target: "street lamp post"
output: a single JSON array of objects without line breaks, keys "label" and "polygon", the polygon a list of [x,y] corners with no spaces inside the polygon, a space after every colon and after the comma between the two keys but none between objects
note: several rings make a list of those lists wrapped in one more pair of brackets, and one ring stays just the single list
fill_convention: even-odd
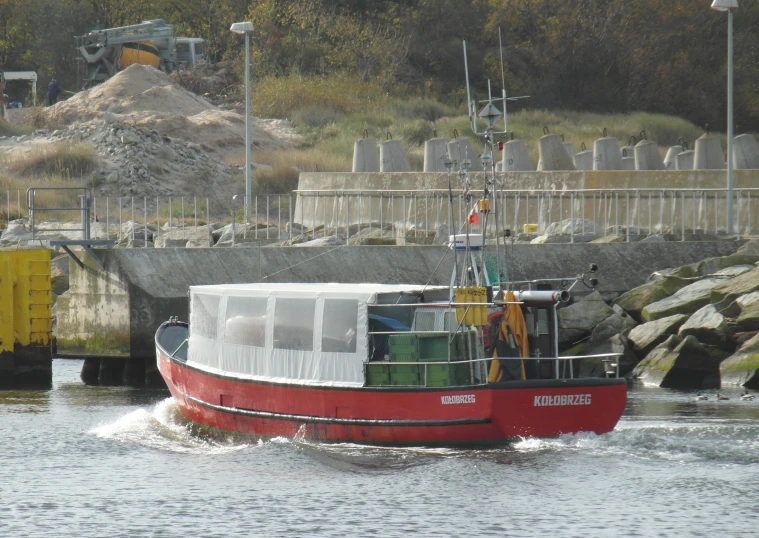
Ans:
[{"label": "street lamp post", "polygon": [[733,84],[733,11],[738,8],[738,0],[713,0],[711,7],[712,9],[728,13],[728,59],[727,74],[728,78],[727,89],[727,205],[726,209],[727,217],[727,234],[733,234],[734,230],[733,209],[733,152],[732,148],[733,144]]},{"label": "street lamp post", "polygon": [[249,68],[250,64],[249,49],[249,42],[250,34],[254,28],[252,22],[236,22],[231,25],[230,30],[235,33],[245,35],[245,183],[246,189],[245,194],[244,215],[246,228],[249,221],[249,214],[252,197],[251,165],[250,158],[250,148],[251,144],[250,139],[251,132],[250,123],[250,79]]}]

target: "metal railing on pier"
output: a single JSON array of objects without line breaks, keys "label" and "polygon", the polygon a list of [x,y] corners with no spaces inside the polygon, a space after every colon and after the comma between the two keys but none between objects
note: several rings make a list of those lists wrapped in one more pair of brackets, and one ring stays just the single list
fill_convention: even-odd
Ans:
[{"label": "metal railing on pier", "polygon": [[[109,239],[135,246],[172,238],[179,247],[182,241],[203,236],[212,243],[211,233],[234,222],[246,240],[274,242],[289,240],[295,242],[338,235],[347,242],[356,235],[428,242],[438,233],[446,235],[462,228],[482,193],[474,190],[468,200],[461,190],[301,190],[288,194],[261,194],[253,196],[249,222],[243,228],[244,210],[240,201],[222,200],[215,196],[166,196],[90,197],[90,233],[93,239]],[[541,235],[555,236],[566,242],[585,241],[614,234],[624,241],[635,241],[652,234],[667,234],[677,240],[701,239],[726,232],[726,189],[596,189],[552,190],[500,190],[489,214],[478,214],[481,224],[470,226],[471,233],[480,233],[483,223],[486,235],[493,236],[497,229],[509,229],[513,238],[529,240]],[[45,203],[35,202],[32,208],[35,226],[42,223],[49,234],[75,232],[69,224],[81,220],[81,203],[75,191],[53,193],[51,188]],[[759,187],[734,190],[734,231],[748,237],[759,233]],[[0,191],[0,230],[5,228],[9,220],[30,218],[30,209],[25,193],[13,190]],[[70,214],[55,209],[71,207]]]}]

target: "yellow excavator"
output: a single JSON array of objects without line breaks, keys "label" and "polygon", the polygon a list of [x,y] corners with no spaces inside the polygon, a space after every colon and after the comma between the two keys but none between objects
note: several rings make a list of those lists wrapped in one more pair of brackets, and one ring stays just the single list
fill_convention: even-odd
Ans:
[{"label": "yellow excavator", "polygon": [[167,72],[206,62],[206,44],[202,38],[186,37],[174,37],[173,26],[160,19],[154,19],[133,25],[115,28],[94,30],[84,35],[75,38],[80,61],[84,66],[84,82],[80,74],[79,87],[86,88],[104,81],[123,69],[135,63],[153,66]]}]

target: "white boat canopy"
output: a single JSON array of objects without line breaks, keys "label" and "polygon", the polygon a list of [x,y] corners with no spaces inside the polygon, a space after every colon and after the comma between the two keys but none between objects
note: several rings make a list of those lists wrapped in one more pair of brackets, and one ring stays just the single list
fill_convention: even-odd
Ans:
[{"label": "white boat canopy", "polygon": [[[364,382],[363,365],[368,356],[368,305],[376,304],[383,294],[399,304],[417,303],[425,286],[415,285],[346,284],[243,284],[232,285],[194,286],[190,288],[190,332],[188,364],[213,373],[246,379],[286,383],[331,386],[362,386]],[[442,289],[436,286],[425,291]]]}]

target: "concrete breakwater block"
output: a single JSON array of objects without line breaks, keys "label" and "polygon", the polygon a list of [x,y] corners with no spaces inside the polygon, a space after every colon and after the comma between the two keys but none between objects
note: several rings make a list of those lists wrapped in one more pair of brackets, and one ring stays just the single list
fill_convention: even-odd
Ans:
[{"label": "concrete breakwater block", "polygon": [[749,134],[743,134],[735,137],[733,145],[733,163],[734,169],[759,169],[759,146],[753,135]]},{"label": "concrete breakwater block", "polygon": [[425,141],[424,148],[424,159],[423,172],[448,172],[444,164],[448,156],[447,142],[441,138],[435,138]]},{"label": "concrete breakwater block", "polygon": [[606,136],[606,129],[604,129],[604,136],[594,142],[594,155],[593,170],[622,170],[621,154],[618,141],[615,137]]},{"label": "concrete breakwater block", "polygon": [[460,167],[465,160],[471,161],[467,171],[483,171],[484,168],[479,157],[479,153],[475,151],[471,141],[468,137],[458,137],[448,142],[448,152],[450,159],[456,162],[454,166],[457,171]]},{"label": "concrete breakwater block", "polygon": [[725,161],[722,149],[721,144],[718,138],[711,136],[707,133],[698,138],[695,143],[694,152],[694,158],[693,169],[725,169]]},{"label": "concrete breakwater block", "polygon": [[399,140],[386,140],[380,144],[380,172],[409,172],[411,169],[405,150],[402,144]]},{"label": "concrete breakwater block", "polygon": [[677,170],[677,156],[684,151],[684,147],[681,145],[675,145],[669,147],[663,162],[663,164],[666,170]]},{"label": "concrete breakwater block", "polygon": [[559,135],[551,134],[546,134],[538,140],[539,158],[538,171],[545,171],[570,170],[575,170],[574,160],[567,151],[563,141]]},{"label": "concrete breakwater block", "polygon": [[585,149],[585,145],[584,142],[581,146],[581,151],[575,154],[574,159],[575,165],[577,170],[581,170],[585,171],[593,169],[593,151],[591,150]]},{"label": "concrete breakwater block", "polygon": [[526,145],[522,140],[515,139],[506,142],[503,148],[502,167],[502,171],[534,171],[535,169],[532,164]]},{"label": "concrete breakwater block", "polygon": [[352,172],[380,172],[380,166],[379,153],[376,140],[365,138],[356,141],[354,144],[354,150]]},{"label": "concrete breakwater block", "polygon": [[622,157],[621,160],[621,169],[624,170],[635,170],[635,161],[634,157]]},{"label": "concrete breakwater block", "polygon": [[687,150],[678,154],[676,158],[676,170],[694,170],[694,156],[695,152],[692,150]]},{"label": "concrete breakwater block", "polygon": [[665,167],[659,152],[658,145],[656,142],[643,139],[634,147],[634,152],[635,170],[664,170]]}]

